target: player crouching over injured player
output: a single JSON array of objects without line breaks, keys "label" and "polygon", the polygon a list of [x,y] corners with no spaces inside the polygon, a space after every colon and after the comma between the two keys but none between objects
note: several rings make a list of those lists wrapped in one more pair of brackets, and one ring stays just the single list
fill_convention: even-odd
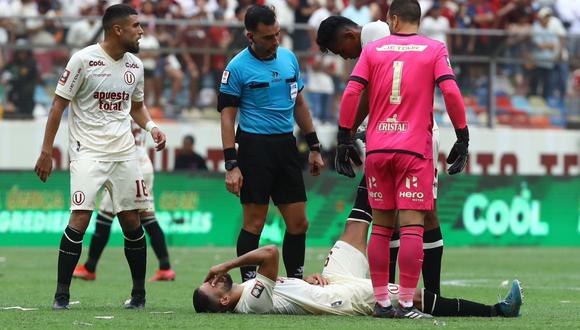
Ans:
[{"label": "player crouching over injured player", "polygon": [[[354,247],[366,244],[366,237],[357,238],[350,242],[346,233],[334,245],[325,261],[322,274],[315,274],[302,279],[278,277],[279,255],[277,247],[272,245],[259,248],[234,259],[211,267],[202,285],[193,292],[193,304],[196,312],[219,313],[230,312],[252,314],[299,314],[372,315],[375,300],[371,280],[366,278],[369,266],[363,250]],[[519,280],[514,280],[511,288],[504,300],[494,305],[486,305],[466,300],[445,298],[424,289],[417,289],[414,296],[414,305],[420,311],[436,316],[518,317],[522,301],[522,294]],[[233,269],[251,265],[258,265],[257,277],[241,284],[234,284],[228,272]],[[397,300],[398,286],[394,284],[389,284],[391,300]],[[402,309],[394,308],[395,313],[392,317],[403,318],[413,318],[413,316],[399,315]]]}]

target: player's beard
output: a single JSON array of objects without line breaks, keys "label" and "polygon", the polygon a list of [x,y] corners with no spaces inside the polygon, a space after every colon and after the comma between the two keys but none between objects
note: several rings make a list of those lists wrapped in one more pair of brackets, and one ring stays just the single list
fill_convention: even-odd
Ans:
[{"label": "player's beard", "polygon": [[233,282],[232,278],[229,273],[225,273],[227,274],[223,275],[224,279],[224,288],[226,291],[227,292],[231,290],[233,286]]},{"label": "player's beard", "polygon": [[139,46],[138,44],[134,45],[136,44],[130,44],[132,45],[128,45],[127,49],[127,53],[128,52],[135,54],[139,53]]}]

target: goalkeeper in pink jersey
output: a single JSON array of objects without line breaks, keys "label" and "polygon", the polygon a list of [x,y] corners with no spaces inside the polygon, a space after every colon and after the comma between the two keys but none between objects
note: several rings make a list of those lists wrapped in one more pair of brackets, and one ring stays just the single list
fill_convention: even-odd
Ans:
[{"label": "goalkeeper in pink jersey", "polygon": [[[423,229],[425,213],[433,209],[433,168],[432,143],[433,111],[433,91],[436,84],[442,90],[449,115],[456,130],[457,140],[447,160],[451,165],[449,173],[454,174],[462,171],[467,161],[469,136],[466,124],[463,101],[452,71],[445,46],[440,42],[417,35],[421,12],[417,0],[395,0],[391,5],[387,19],[391,35],[367,45],[363,50],[343,96],[339,122],[337,157],[338,172],[352,171],[350,161],[361,164],[352,142],[351,132],[354,128],[359,98],[363,90],[367,89],[369,100],[369,122],[367,128],[367,156],[365,166],[368,193],[374,221],[368,249],[371,278],[377,303],[373,315],[377,317],[403,317],[422,318],[429,317],[413,307],[413,296],[419,279],[423,258]],[[389,243],[394,230],[397,212],[401,228],[399,257],[400,279],[400,309],[396,310],[390,303],[388,293],[389,265]]]}]

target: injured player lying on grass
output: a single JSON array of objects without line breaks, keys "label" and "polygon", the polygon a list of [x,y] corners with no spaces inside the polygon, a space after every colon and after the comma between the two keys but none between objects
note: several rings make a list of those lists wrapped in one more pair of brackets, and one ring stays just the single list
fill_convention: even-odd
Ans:
[{"label": "injured player lying on grass", "polygon": [[[227,312],[253,314],[298,314],[371,315],[375,302],[371,281],[365,277],[368,272],[368,262],[363,252],[355,247],[347,241],[339,240],[332,248],[326,260],[322,274],[315,274],[302,279],[278,277],[278,265],[279,259],[277,246],[272,245],[259,248],[232,260],[211,267],[202,285],[195,289],[193,296],[193,306],[198,313],[222,313]],[[522,294],[519,280],[514,280],[510,290],[504,300],[494,305],[486,305],[466,300],[445,298],[423,289],[417,289],[414,298],[414,306],[420,311],[436,316],[517,317],[522,303]],[[249,265],[258,265],[257,277],[241,284],[234,284],[228,272],[233,269]],[[390,284],[389,289],[392,301],[397,301],[398,285]],[[392,317],[399,318],[402,310],[395,307]]]}]

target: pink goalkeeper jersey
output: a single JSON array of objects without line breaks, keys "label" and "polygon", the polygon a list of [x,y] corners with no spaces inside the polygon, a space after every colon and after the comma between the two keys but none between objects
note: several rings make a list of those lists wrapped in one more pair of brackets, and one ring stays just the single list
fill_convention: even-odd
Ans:
[{"label": "pink goalkeeper jersey", "polygon": [[[448,53],[443,43],[418,35],[391,35],[368,44],[364,49],[350,79],[364,85],[368,84],[369,102],[369,120],[367,128],[367,153],[380,152],[396,152],[411,153],[426,159],[432,158],[432,138],[434,91],[437,82],[455,78],[448,57]],[[340,127],[352,127],[356,111],[356,105],[341,109]]]}]

